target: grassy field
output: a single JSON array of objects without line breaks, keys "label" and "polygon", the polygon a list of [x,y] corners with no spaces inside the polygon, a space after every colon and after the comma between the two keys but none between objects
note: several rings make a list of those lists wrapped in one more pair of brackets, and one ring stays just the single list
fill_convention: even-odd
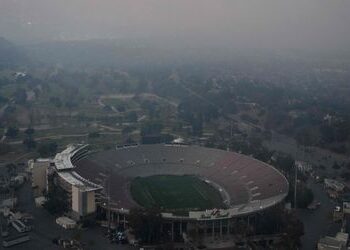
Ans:
[{"label": "grassy field", "polygon": [[206,209],[223,207],[222,199],[218,190],[201,180],[193,176],[157,175],[159,176],[142,177],[135,178],[131,184],[131,193],[135,201],[143,207],[158,207],[169,210],[186,209],[197,209],[202,210]]}]

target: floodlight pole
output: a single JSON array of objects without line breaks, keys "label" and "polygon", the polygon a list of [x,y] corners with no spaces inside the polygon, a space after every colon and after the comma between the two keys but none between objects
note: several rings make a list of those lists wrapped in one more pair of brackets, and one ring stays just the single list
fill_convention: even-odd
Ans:
[{"label": "floodlight pole", "polygon": [[298,169],[297,171],[297,166],[294,162],[295,168],[295,174],[294,189],[294,209],[297,209],[297,175]]},{"label": "floodlight pole", "polygon": [[111,224],[110,207],[110,170],[106,170],[105,173],[106,174],[100,174],[103,178],[103,187],[104,199],[107,203],[106,207],[107,211],[107,230],[108,234],[110,234],[111,228]]},{"label": "floodlight pole", "polygon": [[111,229],[111,220],[110,203],[110,171],[108,171],[107,174],[107,208],[108,224],[108,233],[110,233]]}]

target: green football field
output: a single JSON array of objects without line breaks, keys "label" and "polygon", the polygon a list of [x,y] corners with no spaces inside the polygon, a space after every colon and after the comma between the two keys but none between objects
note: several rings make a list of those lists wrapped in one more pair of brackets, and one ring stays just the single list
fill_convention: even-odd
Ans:
[{"label": "green football field", "polygon": [[199,209],[201,210],[213,208],[219,208],[223,207],[222,199],[219,191],[215,189],[215,188],[196,177],[192,176],[158,175],[159,176],[139,177],[134,179],[131,184],[131,193],[134,200],[140,205],[144,207],[159,207],[163,209],[175,210],[178,209]]}]

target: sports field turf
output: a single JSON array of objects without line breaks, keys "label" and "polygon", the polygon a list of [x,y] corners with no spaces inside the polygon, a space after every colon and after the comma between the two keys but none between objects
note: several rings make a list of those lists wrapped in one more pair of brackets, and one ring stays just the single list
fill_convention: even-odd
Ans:
[{"label": "sports field turf", "polygon": [[223,207],[222,199],[218,190],[196,177],[192,176],[159,175],[155,176],[145,177],[139,177],[134,179],[131,184],[131,193],[134,200],[140,205],[144,207],[159,207],[163,209],[175,210],[178,209],[199,209],[201,210],[213,208],[219,208]]}]

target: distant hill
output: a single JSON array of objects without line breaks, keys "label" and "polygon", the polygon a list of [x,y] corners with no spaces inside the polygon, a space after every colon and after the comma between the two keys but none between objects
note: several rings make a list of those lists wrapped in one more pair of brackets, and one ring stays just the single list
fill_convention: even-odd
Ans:
[{"label": "distant hill", "polygon": [[181,44],[177,45],[170,41],[162,42],[163,40],[158,41],[138,40],[98,39],[90,40],[54,41],[48,41],[35,44],[27,45],[23,48],[30,59],[34,62],[41,64],[59,64],[63,66],[72,67],[90,66],[95,67],[133,66],[153,69],[158,66],[173,66],[203,63],[209,63],[237,62],[240,64],[244,62],[256,61],[265,62],[269,60],[300,60],[307,61],[314,60],[315,57],[321,61],[323,57],[327,58],[331,55],[336,59],[343,58],[350,59],[350,52],[345,53],[341,51],[328,53],[317,50],[306,52],[302,50],[284,50],[244,49],[225,48],[193,47]]},{"label": "distant hill", "polygon": [[10,68],[12,67],[21,65],[27,62],[28,58],[22,50],[12,43],[4,38],[0,37],[0,68]]},{"label": "distant hill", "polygon": [[61,64],[67,66],[74,66],[78,67],[82,65],[87,66],[134,66],[151,67],[178,64],[182,64],[190,62],[200,61],[215,60],[215,58],[222,59],[222,56],[226,56],[226,51],[216,50],[212,52],[206,48],[177,47],[159,42],[158,43],[147,41],[130,40],[130,41],[107,39],[97,39],[93,40],[59,41],[46,42],[38,44],[26,46],[26,50],[31,58],[42,63]]},{"label": "distant hill", "polygon": [[125,65],[143,65],[151,62],[155,64],[161,64],[168,52],[153,46],[138,46],[129,44],[125,45],[113,40],[88,40],[86,41],[58,41],[48,42],[27,46],[26,50],[31,58],[42,63],[61,64],[75,66],[83,65],[90,66],[102,66]]}]

